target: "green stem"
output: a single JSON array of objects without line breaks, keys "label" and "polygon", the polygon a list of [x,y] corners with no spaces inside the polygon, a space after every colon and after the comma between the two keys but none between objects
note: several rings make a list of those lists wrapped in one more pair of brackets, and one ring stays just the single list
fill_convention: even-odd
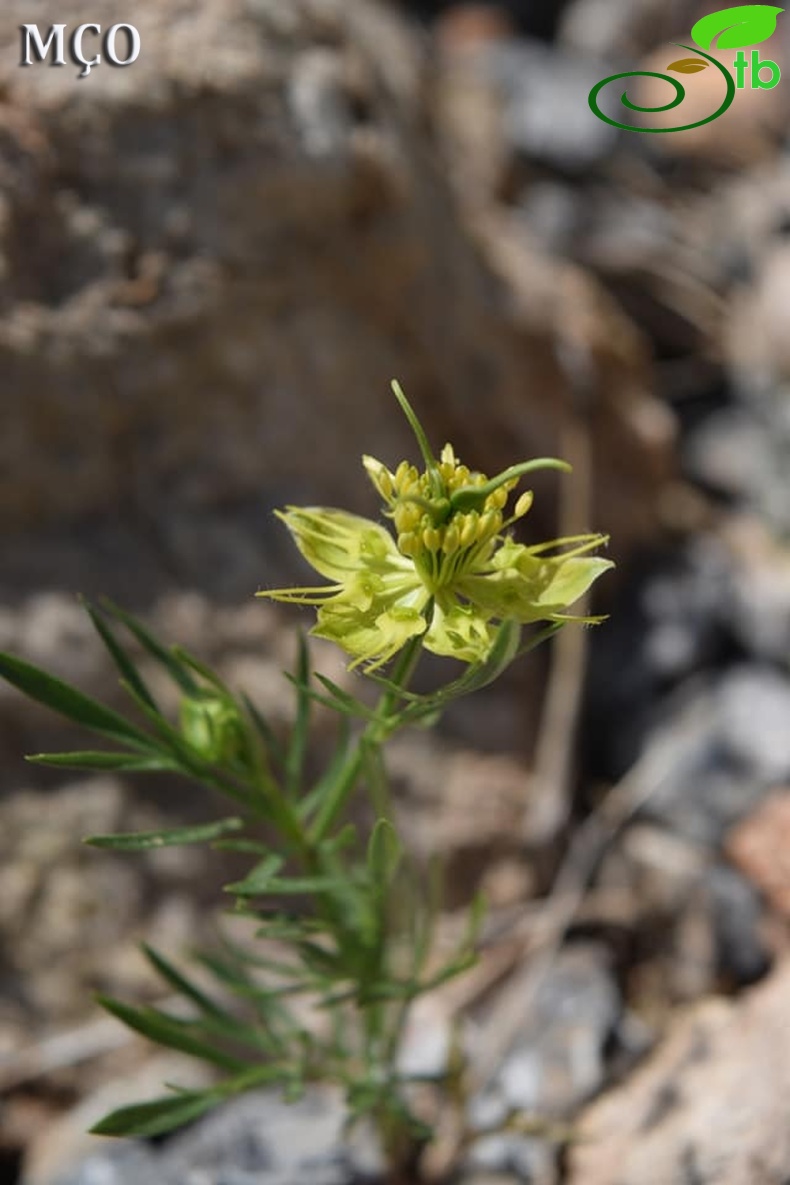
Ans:
[{"label": "green stem", "polygon": [[395,666],[391,681],[394,686],[388,689],[382,694],[373,719],[369,722],[339,775],[335,784],[329,791],[313,822],[309,834],[310,843],[315,846],[322,841],[343,810],[360,774],[366,754],[378,749],[400,725],[399,717],[393,717],[393,711],[397,704],[400,690],[406,688],[417,665],[422,649],[422,637],[415,637],[410,640],[401,652]]}]

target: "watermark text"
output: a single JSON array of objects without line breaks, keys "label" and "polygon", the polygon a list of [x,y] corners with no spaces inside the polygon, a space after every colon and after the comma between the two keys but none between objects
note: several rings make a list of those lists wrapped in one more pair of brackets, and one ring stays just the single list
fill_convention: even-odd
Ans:
[{"label": "watermark text", "polygon": [[[132,24],[118,23],[111,25],[102,36],[102,26],[97,23],[89,22],[78,25],[67,38],[67,26],[63,24],[52,24],[44,36],[36,24],[24,24],[20,26],[21,40],[21,56],[20,65],[27,66],[48,62],[49,66],[61,67],[67,65],[67,55],[74,65],[81,68],[78,78],[87,78],[92,69],[106,61],[110,66],[123,67],[131,65],[140,56],[141,42],[139,32]],[[91,48],[87,50],[86,41]],[[98,53],[98,44],[102,51]]]}]

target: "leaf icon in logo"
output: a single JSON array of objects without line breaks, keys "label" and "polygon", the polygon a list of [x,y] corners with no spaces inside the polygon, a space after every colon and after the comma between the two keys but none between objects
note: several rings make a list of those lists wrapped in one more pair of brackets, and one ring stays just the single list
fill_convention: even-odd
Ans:
[{"label": "leaf icon in logo", "polygon": [[673,62],[666,69],[681,73],[689,74],[698,72],[708,67],[708,63],[702,59],[698,58],[684,58]]},{"label": "leaf icon in logo", "polygon": [[691,31],[692,39],[704,49],[712,48],[714,40],[718,37],[715,49],[735,49],[760,43],[768,39],[775,31],[778,14],[784,11],[783,8],[759,4],[732,7],[709,14],[696,22]]}]

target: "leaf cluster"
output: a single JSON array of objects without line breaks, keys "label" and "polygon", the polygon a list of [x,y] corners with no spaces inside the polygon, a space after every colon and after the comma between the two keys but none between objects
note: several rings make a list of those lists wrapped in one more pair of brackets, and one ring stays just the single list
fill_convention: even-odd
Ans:
[{"label": "leaf cluster", "polygon": [[[434,929],[440,906],[440,869],[429,871],[429,891],[423,892],[419,871],[410,866],[383,805],[367,840],[343,817],[350,793],[366,781],[376,802],[386,801],[380,746],[391,733],[408,724],[429,725],[452,699],[489,683],[520,651],[520,630],[504,629],[488,663],[472,666],[458,681],[427,697],[408,693],[397,669],[390,680],[378,678],[384,693],[375,711],[326,677],[311,672],[307,644],[301,639],[294,672],[289,677],[296,698],[292,728],[283,739],[244,693],[234,694],[218,675],[181,647],[167,647],[137,619],[110,602],[84,605],[117,670],[132,711],[125,716],[43,670],[9,654],[0,654],[0,675],[29,697],[100,737],[103,748],[36,754],[27,759],[53,768],[174,773],[200,782],[232,801],[235,813],[196,825],[86,838],[89,845],[125,852],[188,844],[205,844],[250,855],[254,861],[247,875],[226,887],[232,913],[248,918],[252,939],[243,947],[220,932],[214,950],[192,952],[192,960],[214,987],[208,990],[162,954],[144,945],[144,953],[164,983],[180,997],[184,1006],[177,1016],[151,1005],[135,1007],[104,995],[98,1002],[127,1026],[155,1042],[213,1065],[223,1075],[213,1087],[196,1092],[173,1086],[169,1095],[112,1112],[93,1129],[97,1134],[155,1136],[191,1121],[230,1096],[264,1084],[278,1085],[289,1099],[298,1098],[310,1081],[334,1081],[344,1087],[351,1119],[371,1114],[383,1128],[427,1137],[406,1101],[407,1084],[398,1071],[398,1053],[410,1002],[472,965],[481,913],[476,908],[459,949],[438,969],[431,964]],[[317,779],[307,776],[313,704],[328,706],[340,717],[334,751]],[[182,698],[179,721],[169,720],[130,652],[134,647],[165,672]],[[300,1000],[317,1007],[326,1022],[307,1026]]]}]

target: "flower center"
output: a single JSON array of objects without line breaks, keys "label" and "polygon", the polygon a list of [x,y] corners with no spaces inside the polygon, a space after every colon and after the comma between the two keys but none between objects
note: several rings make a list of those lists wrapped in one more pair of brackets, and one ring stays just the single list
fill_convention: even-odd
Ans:
[{"label": "flower center", "polygon": [[472,472],[457,461],[451,448],[446,446],[436,470],[419,473],[413,465],[403,461],[392,477],[387,498],[397,534],[397,546],[401,553],[412,560],[421,579],[432,594],[450,585],[457,579],[485,562],[494,550],[496,539],[503,527],[503,510],[515,481],[505,483],[488,494],[480,493],[478,509],[455,509],[452,496],[463,490],[471,493],[489,482],[485,474]]}]

